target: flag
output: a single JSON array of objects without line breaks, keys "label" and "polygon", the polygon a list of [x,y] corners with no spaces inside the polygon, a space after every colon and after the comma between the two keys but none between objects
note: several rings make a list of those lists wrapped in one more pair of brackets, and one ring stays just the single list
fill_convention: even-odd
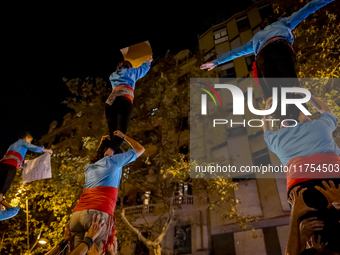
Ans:
[{"label": "flag", "polygon": [[51,155],[48,153],[44,153],[44,154],[32,160],[26,160],[24,165],[23,168],[23,184],[37,180],[45,179],[48,178],[52,178],[51,165]]},{"label": "flag", "polygon": [[120,50],[123,55],[124,59],[130,62],[134,68],[138,67],[143,63],[147,61],[147,58],[153,54],[152,51],[149,41],[146,41],[121,49]]}]

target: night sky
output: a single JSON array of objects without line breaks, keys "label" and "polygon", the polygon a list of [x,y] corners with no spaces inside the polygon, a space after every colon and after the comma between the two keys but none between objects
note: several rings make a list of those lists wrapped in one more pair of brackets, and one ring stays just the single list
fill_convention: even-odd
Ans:
[{"label": "night sky", "polygon": [[211,26],[248,7],[254,1],[248,0],[240,1],[224,1],[223,5],[209,2],[209,6],[176,6],[172,3],[158,2],[159,6],[135,6],[130,10],[132,2],[126,2],[126,7],[116,3],[111,6],[79,6],[75,9],[68,6],[16,6],[7,9],[1,32],[1,55],[2,67],[0,101],[1,112],[0,139],[0,156],[6,151],[9,145],[17,140],[17,134],[23,130],[29,130],[37,140],[48,131],[49,125],[53,120],[61,120],[68,111],[67,107],[61,103],[69,94],[66,84],[62,81],[62,77],[71,78],[102,77],[108,81],[108,77],[115,69],[118,62],[123,59],[119,49],[147,40],[151,43],[154,59],[163,57],[169,49],[173,55],[184,49],[196,50],[198,46],[198,34],[201,34]]}]

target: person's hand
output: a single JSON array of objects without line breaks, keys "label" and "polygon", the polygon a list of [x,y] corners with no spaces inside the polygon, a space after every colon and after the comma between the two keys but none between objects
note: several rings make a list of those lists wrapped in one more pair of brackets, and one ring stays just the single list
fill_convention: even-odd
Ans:
[{"label": "person's hand", "polygon": [[320,231],[322,230],[324,225],[323,222],[324,221],[317,220],[317,217],[309,217],[311,218],[304,219],[300,224],[300,233],[301,239],[308,240],[313,234],[313,232]]},{"label": "person's hand", "polygon": [[45,154],[46,153],[52,154],[54,152],[50,149],[43,148],[42,150]]},{"label": "person's hand", "polygon": [[269,110],[270,109],[272,105],[273,99],[272,97],[269,97],[266,102],[265,106],[265,110]]},{"label": "person's hand", "polygon": [[116,255],[118,254],[117,251],[118,246],[117,241],[116,235],[115,237],[114,235],[114,239],[113,243],[109,245],[107,252],[108,255]]},{"label": "person's hand", "polygon": [[109,148],[105,151],[104,156],[112,156],[114,154],[114,150],[111,148]]},{"label": "person's hand", "polygon": [[98,255],[102,254],[100,249],[99,248],[96,244],[97,243],[93,243],[93,244],[89,250],[87,251],[87,255]]},{"label": "person's hand", "polygon": [[147,59],[148,62],[149,60],[150,64],[153,60],[153,57],[151,56],[150,55]]},{"label": "person's hand", "polygon": [[321,241],[321,236],[319,235],[317,240],[315,243],[315,237],[313,234],[313,237],[312,235],[307,243],[307,249],[309,249],[313,248],[317,250],[318,252],[322,252],[324,248],[324,247],[328,245],[328,243],[323,244]]},{"label": "person's hand", "polygon": [[120,130],[116,130],[116,132],[115,130],[113,134],[121,138],[124,138],[125,134],[124,136],[124,132],[123,134]]},{"label": "person's hand", "polygon": [[293,188],[290,193],[289,196],[288,201],[292,206],[292,216],[297,218],[298,219],[299,219],[305,214],[310,211],[317,211],[317,209],[308,207],[305,203],[303,199],[303,194],[307,188],[304,188],[300,190],[298,194],[297,195],[297,191],[300,186],[296,186],[298,187]]},{"label": "person's hand", "polygon": [[204,70],[202,69],[208,69],[208,71],[213,70],[211,69],[215,68],[215,64],[212,62],[208,62],[200,66],[200,69]]},{"label": "person's hand", "polygon": [[96,213],[94,213],[92,217],[92,222],[91,226],[88,231],[86,236],[91,237],[93,241],[96,239],[101,232],[105,224],[105,221],[100,219],[101,218],[101,214],[96,215]]},{"label": "person's hand", "polygon": [[332,203],[335,202],[340,203],[340,183],[338,188],[337,188],[332,180],[329,181],[330,185],[325,181],[322,181],[322,183],[326,189],[324,189],[318,186],[314,186],[316,190],[317,189],[318,190],[327,198],[328,202],[328,208],[330,208],[332,207]]},{"label": "person's hand", "polygon": [[64,235],[63,240],[67,241],[71,241],[76,233],[77,232],[71,232],[70,228],[69,227],[70,222],[68,222],[65,227],[65,231]]}]

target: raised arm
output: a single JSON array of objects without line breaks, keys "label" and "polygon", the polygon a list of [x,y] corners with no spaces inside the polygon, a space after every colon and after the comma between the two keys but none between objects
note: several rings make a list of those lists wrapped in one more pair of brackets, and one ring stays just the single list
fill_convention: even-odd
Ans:
[{"label": "raised arm", "polygon": [[304,188],[297,192],[300,186],[298,186],[291,190],[288,201],[291,205],[292,206],[290,218],[290,223],[288,239],[285,254],[288,255],[298,255],[301,253],[300,232],[299,228],[300,222],[301,217],[310,211],[316,211],[316,209],[308,207],[305,203],[303,199],[303,195],[304,191],[308,188]]},{"label": "raised arm", "polygon": [[208,62],[202,65],[201,65],[200,69],[208,69],[208,71],[212,70],[215,66],[219,65],[234,59],[238,57],[252,53],[253,53],[253,45],[252,38],[248,43],[235,49],[225,53],[216,59],[211,62]]},{"label": "raised arm", "polygon": [[137,153],[138,157],[142,155],[144,153],[145,149],[143,146],[133,139],[127,136],[120,131],[119,130],[114,132],[114,135],[118,136],[126,140]]},{"label": "raised arm", "polygon": [[134,68],[130,69],[134,72],[135,72],[137,79],[139,79],[145,76],[148,71],[149,71],[151,64],[151,63],[153,60],[152,56],[150,56],[147,61],[143,63],[140,67],[136,68]]},{"label": "raised arm", "polygon": [[292,29],[308,16],[316,11],[334,0],[313,0],[305,5],[305,6],[298,11],[294,12],[291,16],[284,18],[280,20],[282,22],[291,29]]}]

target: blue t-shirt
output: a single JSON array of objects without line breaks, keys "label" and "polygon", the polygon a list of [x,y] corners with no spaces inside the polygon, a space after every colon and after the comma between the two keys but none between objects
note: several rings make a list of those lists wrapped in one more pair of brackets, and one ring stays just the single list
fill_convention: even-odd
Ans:
[{"label": "blue t-shirt", "polygon": [[92,188],[96,187],[105,186],[118,188],[119,187],[122,171],[122,167],[126,165],[131,162],[135,161],[137,157],[137,152],[133,149],[132,149],[124,153],[118,154],[111,156],[106,156],[99,160],[93,164],[86,165],[85,170],[85,180],[84,189]]},{"label": "blue t-shirt", "polygon": [[25,156],[27,152],[27,150],[29,150],[35,152],[41,153],[44,151],[40,150],[44,148],[43,146],[41,147],[34,145],[22,139],[20,139],[14,143],[10,145],[7,151],[14,151],[19,153],[22,157],[23,160]]},{"label": "blue t-shirt", "polygon": [[113,89],[118,86],[121,85],[128,85],[135,89],[135,84],[137,80],[145,76],[149,70],[152,62],[146,61],[140,67],[136,68],[123,68],[118,72],[116,71],[111,74],[109,78],[110,81]]},{"label": "blue t-shirt", "polygon": [[252,39],[247,43],[240,47],[230,51],[222,55],[216,59],[212,61],[214,64],[216,66],[229,61],[238,57],[252,53],[257,54],[259,49],[264,42],[273,37],[282,36],[292,44],[293,44],[294,38],[291,32],[292,29],[308,16],[313,13],[317,10],[335,0],[313,0],[305,5],[305,6],[298,11],[293,13],[291,16],[282,19],[267,26],[262,30],[256,33]]},{"label": "blue t-shirt", "polygon": [[333,138],[332,133],[336,128],[338,120],[336,116],[330,112],[324,112],[319,119],[310,121],[305,123],[299,123],[294,127],[286,127],[276,131],[268,130],[264,133],[264,139],[269,149],[277,155],[284,167],[291,159],[298,157],[305,157],[316,154],[323,153],[334,153],[340,156],[340,150]]}]

